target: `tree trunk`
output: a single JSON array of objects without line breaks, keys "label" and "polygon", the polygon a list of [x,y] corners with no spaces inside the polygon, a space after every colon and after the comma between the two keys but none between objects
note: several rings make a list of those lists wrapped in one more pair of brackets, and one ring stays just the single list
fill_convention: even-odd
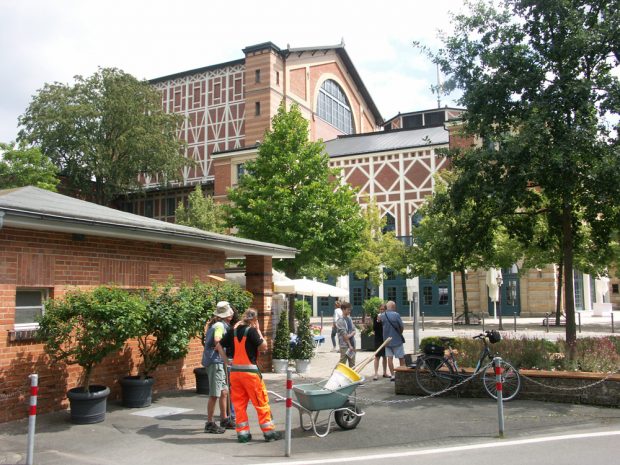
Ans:
[{"label": "tree trunk", "polygon": [[563,258],[560,258],[560,262],[558,266],[557,277],[557,283],[558,283],[556,299],[556,323],[555,321],[556,326],[560,326],[561,322],[562,304],[563,275]]},{"label": "tree trunk", "polygon": [[572,210],[570,204],[565,203],[562,214],[562,250],[564,269],[564,287],[566,322],[566,339],[569,349],[569,359],[573,360],[575,355],[576,335],[575,308],[574,293],[573,270],[573,239],[572,216]]},{"label": "tree trunk", "polygon": [[292,293],[288,295],[288,310],[289,330],[291,332],[295,332],[295,294]]},{"label": "tree trunk", "polygon": [[467,292],[466,283],[466,271],[464,266],[461,266],[460,272],[461,276],[461,284],[463,297],[464,311],[465,324],[468,325],[470,324],[470,316],[469,312]]}]

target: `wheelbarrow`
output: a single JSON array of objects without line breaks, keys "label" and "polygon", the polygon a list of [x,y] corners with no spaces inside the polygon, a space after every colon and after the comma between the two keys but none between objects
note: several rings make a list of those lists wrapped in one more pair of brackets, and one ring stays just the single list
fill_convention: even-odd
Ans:
[{"label": "wheelbarrow", "polygon": [[[363,377],[358,381],[332,390],[325,388],[327,380],[316,383],[303,384],[292,386],[298,401],[292,401],[292,405],[299,410],[300,425],[303,431],[313,431],[315,435],[322,438],[329,434],[332,423],[332,416],[340,429],[347,430],[356,428],[365,413],[350,398],[354,393],[358,385],[364,381]],[[317,428],[320,411],[329,411],[327,419],[327,425],[321,432]],[[287,399],[272,391],[268,391],[280,401],[284,401]],[[305,415],[309,418],[309,423],[304,419]]]}]

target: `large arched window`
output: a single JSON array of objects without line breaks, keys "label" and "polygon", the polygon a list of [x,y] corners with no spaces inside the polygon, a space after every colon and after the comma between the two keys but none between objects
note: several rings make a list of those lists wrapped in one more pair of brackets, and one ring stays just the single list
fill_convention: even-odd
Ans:
[{"label": "large arched window", "polygon": [[333,80],[326,80],[322,85],[319,91],[317,107],[318,116],[337,128],[346,134],[351,134],[355,132],[354,129],[352,114],[348,100],[342,88]]}]

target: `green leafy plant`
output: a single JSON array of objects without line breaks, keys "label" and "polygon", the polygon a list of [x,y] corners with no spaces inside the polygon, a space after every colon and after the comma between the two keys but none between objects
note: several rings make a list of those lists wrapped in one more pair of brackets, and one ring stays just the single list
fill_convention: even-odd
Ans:
[{"label": "green leafy plant", "polygon": [[297,342],[294,346],[291,354],[294,360],[308,360],[312,358],[314,354],[314,339],[310,327],[310,308],[307,302],[303,301],[295,301],[295,313],[297,321]]},{"label": "green leafy plant", "polygon": [[54,361],[63,362],[68,365],[77,364],[83,368],[80,384],[84,391],[89,391],[93,368],[107,356],[120,350],[128,339],[137,333],[139,326],[139,316],[144,310],[144,303],[140,297],[114,287],[102,286],[89,291],[74,290],[67,293],[61,298],[48,300],[45,306],[45,312],[39,320],[38,336],[45,343],[45,351]]},{"label": "green leafy plant", "polygon": [[379,312],[379,306],[384,303],[384,300],[379,297],[374,296],[364,301],[362,305],[363,311],[363,319],[364,321],[360,330],[362,335],[374,335],[373,323]]},{"label": "green leafy plant", "polygon": [[288,311],[281,311],[276,331],[272,355],[272,359],[277,359],[288,360],[290,355],[290,333],[288,321]]}]

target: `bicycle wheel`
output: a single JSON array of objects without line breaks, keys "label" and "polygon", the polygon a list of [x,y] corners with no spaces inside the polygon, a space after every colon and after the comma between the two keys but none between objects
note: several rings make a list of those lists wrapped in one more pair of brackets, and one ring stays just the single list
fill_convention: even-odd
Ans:
[{"label": "bicycle wheel", "polygon": [[419,387],[427,394],[435,394],[440,392],[451,386],[455,378],[454,370],[444,357],[431,355],[418,358],[416,365],[416,381]]},{"label": "bicycle wheel", "polygon": [[[520,389],[521,384],[520,377],[518,370],[509,363],[503,360],[501,362],[502,396],[504,401],[509,401],[516,397]],[[483,385],[488,395],[494,399],[497,399],[496,378],[492,364],[491,366],[486,369],[483,375]]]}]

